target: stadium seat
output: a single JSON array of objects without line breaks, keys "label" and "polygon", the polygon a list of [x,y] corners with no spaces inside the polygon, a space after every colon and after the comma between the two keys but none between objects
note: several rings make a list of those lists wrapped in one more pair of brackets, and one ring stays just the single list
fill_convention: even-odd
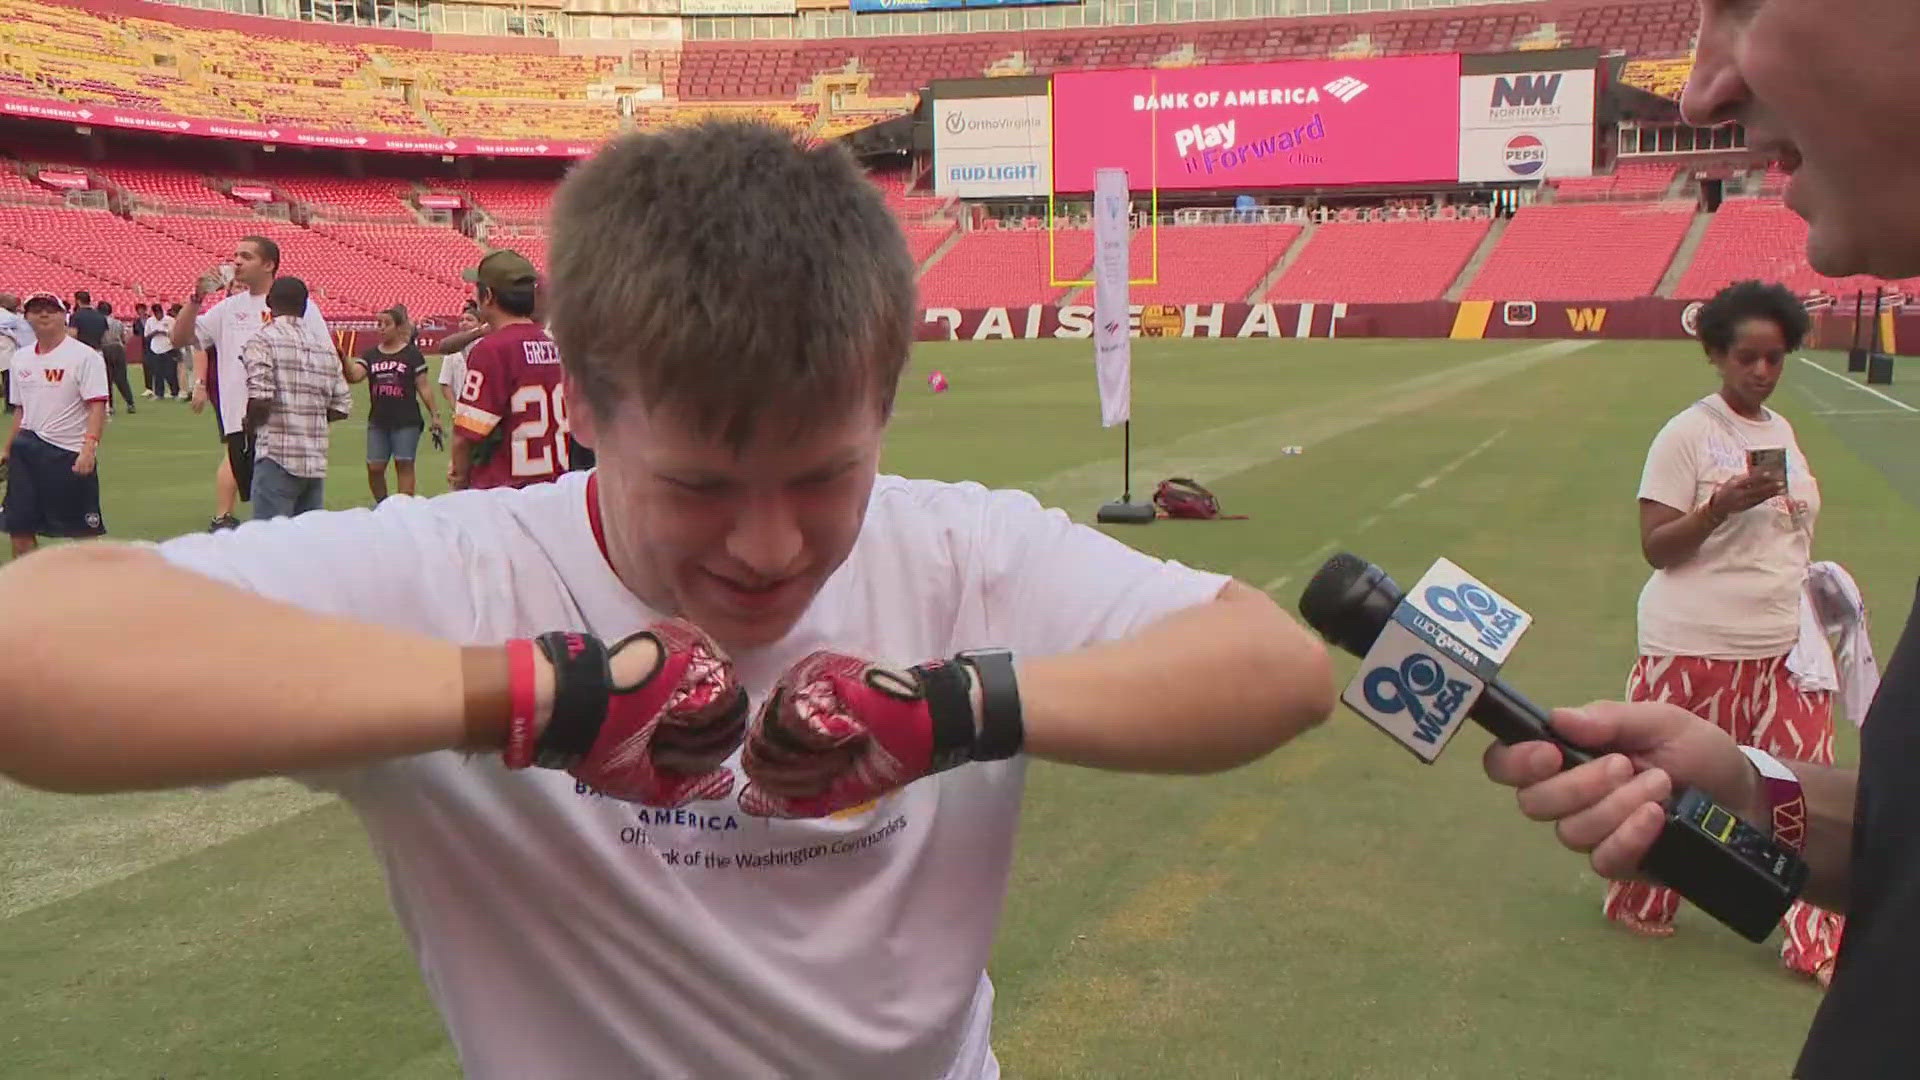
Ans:
[{"label": "stadium seat", "polygon": [[1412,220],[1406,221],[1337,223],[1321,224],[1293,264],[1267,291],[1266,300],[1365,303],[1391,303],[1439,300],[1462,271],[1490,228],[1489,220]]},{"label": "stadium seat", "polygon": [[[929,307],[972,307],[1042,303],[1059,298],[1067,288],[1050,284],[1047,232],[1040,230],[987,230],[967,232],[919,281],[922,304]],[[1058,278],[1082,278],[1089,264],[1086,258],[1071,266],[1064,258],[1059,261]],[[1090,252],[1090,239],[1081,241]]]},{"label": "stadium seat", "polygon": [[[1674,294],[1679,299],[1705,299],[1733,281],[1751,279],[1780,282],[1801,295],[1816,292],[1849,297],[1858,290],[1875,291],[1884,284],[1879,279],[1857,276],[1838,280],[1820,275],[1809,266],[1806,255],[1807,224],[1799,216],[1774,199],[1734,199],[1726,201],[1714,216],[1698,249]],[[1920,278],[1894,283],[1910,292],[1920,292]]]},{"label": "stadium seat", "polygon": [[1615,300],[1652,295],[1692,221],[1692,203],[1589,204],[1537,205],[1521,208],[1467,291],[1467,299],[1500,300]]}]

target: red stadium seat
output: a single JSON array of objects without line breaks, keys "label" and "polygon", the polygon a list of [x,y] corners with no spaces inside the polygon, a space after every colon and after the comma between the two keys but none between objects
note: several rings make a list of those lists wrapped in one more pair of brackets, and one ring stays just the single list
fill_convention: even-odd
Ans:
[{"label": "red stadium seat", "polygon": [[1669,267],[1693,217],[1692,203],[1616,204],[1594,203],[1565,205],[1536,205],[1519,209],[1502,238],[1467,290],[1467,299],[1500,300],[1608,300],[1650,296]]},{"label": "red stadium seat", "polygon": [[1331,223],[1320,226],[1291,267],[1268,289],[1265,299],[1272,301],[1387,303],[1440,300],[1491,228],[1487,220],[1417,220],[1411,221]]},{"label": "red stadium seat", "polygon": [[[1771,199],[1735,199],[1725,202],[1714,217],[1674,295],[1681,299],[1704,299],[1736,280],[1753,279],[1780,282],[1802,295],[1816,291],[1848,297],[1858,290],[1876,291],[1884,282],[1863,276],[1835,280],[1816,273],[1808,264],[1806,254],[1807,224],[1783,204]],[[1909,292],[1920,292],[1920,277],[1897,283]]]}]

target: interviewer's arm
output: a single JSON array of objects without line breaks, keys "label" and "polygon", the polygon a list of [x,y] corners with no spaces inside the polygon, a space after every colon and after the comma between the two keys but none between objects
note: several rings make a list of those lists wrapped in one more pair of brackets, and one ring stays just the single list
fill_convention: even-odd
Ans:
[{"label": "interviewer's arm", "polygon": [[[71,793],[141,790],[355,766],[442,749],[496,750],[504,739],[507,676],[503,649],[466,649],[427,637],[315,614],[231,587],[174,566],[155,553],[108,542],[50,549],[0,568],[0,610],[37,612],[35,620],[0,620],[0,773],[30,786]],[[88,658],[109,654],[117,657],[107,678]],[[130,634],[155,648],[122,650]],[[182,625],[203,628],[198,634],[180,634]]]},{"label": "interviewer's arm", "polygon": [[[1850,872],[1858,771],[1794,761],[1783,761],[1801,782],[1807,810],[1807,831],[1802,857],[1808,865],[1811,877],[1802,898],[1818,906],[1844,915],[1851,901]],[[1755,802],[1746,808],[1745,819],[1764,828],[1770,819],[1764,796],[1757,796]]]},{"label": "interviewer's arm", "polygon": [[1168,615],[1130,638],[1061,655],[1020,661],[1017,666],[1028,754],[1058,762],[1113,770],[1171,773],[1202,773],[1227,769],[1255,760],[1328,717],[1334,702],[1331,669],[1323,647],[1266,595],[1238,582],[1229,582],[1215,600]]}]

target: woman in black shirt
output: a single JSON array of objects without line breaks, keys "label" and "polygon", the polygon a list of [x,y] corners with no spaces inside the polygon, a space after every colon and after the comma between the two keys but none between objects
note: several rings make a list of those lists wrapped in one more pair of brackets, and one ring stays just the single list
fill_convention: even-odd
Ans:
[{"label": "woman in black shirt", "polygon": [[443,433],[429,382],[427,361],[412,339],[412,332],[403,309],[397,307],[378,313],[379,343],[346,362],[346,379],[351,383],[368,381],[371,404],[367,432],[367,469],[369,485],[376,504],[387,496],[386,465],[392,459],[399,494],[414,495],[416,487],[414,464],[423,427],[420,404],[424,402],[436,441]]}]

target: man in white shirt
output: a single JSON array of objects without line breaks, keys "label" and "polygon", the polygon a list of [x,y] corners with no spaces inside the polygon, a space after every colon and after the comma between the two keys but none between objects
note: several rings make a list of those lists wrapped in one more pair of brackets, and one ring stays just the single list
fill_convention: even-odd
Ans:
[{"label": "man in white shirt", "polygon": [[[272,319],[266,301],[267,292],[280,269],[280,246],[265,236],[246,236],[237,241],[232,261],[232,283],[237,291],[202,311],[201,306],[207,296],[223,288],[222,272],[209,272],[193,283],[189,299],[176,317],[169,337],[176,348],[196,344],[201,351],[194,367],[192,408],[199,413],[212,400],[226,452],[216,471],[216,514],[209,526],[212,531],[234,528],[240,523],[234,515],[236,503],[248,497],[252,468],[252,446],[244,427],[247,399],[246,378],[242,355],[246,342]],[[311,299],[301,323],[308,333],[332,348],[331,332]],[[206,372],[206,349],[215,349],[215,372]]]},{"label": "man in white shirt", "polygon": [[[160,546],[49,551],[0,576],[0,608],[41,610],[70,630],[60,650],[25,649],[0,626],[0,773],[49,790],[100,792],[284,773],[343,795],[364,819],[432,994],[470,1077],[995,1077],[988,958],[1003,904],[1028,757],[1109,770],[1202,774],[1254,761],[1328,715],[1334,695],[1325,651],[1266,595],[1225,577],[1146,556],[1019,493],[878,474],[881,440],[915,327],[914,267],[898,224],[843,147],[804,144],[769,124],[716,121],[620,138],[571,173],[555,202],[552,288],[573,431],[600,453],[595,472],[181,538]],[[179,643],[178,656],[154,658],[138,696],[98,679],[93,635]],[[161,626],[245,627],[219,657]],[[237,659],[274,679],[218,679]],[[767,298],[742,308],[713,296]]]},{"label": "man in white shirt", "polygon": [[16,350],[11,361],[10,399],[17,409],[9,438],[0,456],[9,476],[3,514],[15,559],[36,549],[38,536],[71,537],[99,536],[105,532],[100,510],[96,455],[104,424],[109,391],[106,364],[100,353],[68,334],[65,302],[53,293],[29,295],[24,308],[37,340],[31,348]]},{"label": "man in white shirt", "polygon": [[[453,414],[466,374],[465,355],[470,344],[451,348],[443,341],[442,345],[443,355],[437,379],[449,415]],[[470,300],[461,314],[455,333],[462,339],[480,329],[482,324],[475,304]]]},{"label": "man in white shirt", "polygon": [[4,402],[4,413],[11,414],[14,410],[9,391],[11,358],[17,350],[33,348],[35,336],[30,325],[19,313],[20,304],[17,296],[7,293],[0,293],[0,402]]}]

